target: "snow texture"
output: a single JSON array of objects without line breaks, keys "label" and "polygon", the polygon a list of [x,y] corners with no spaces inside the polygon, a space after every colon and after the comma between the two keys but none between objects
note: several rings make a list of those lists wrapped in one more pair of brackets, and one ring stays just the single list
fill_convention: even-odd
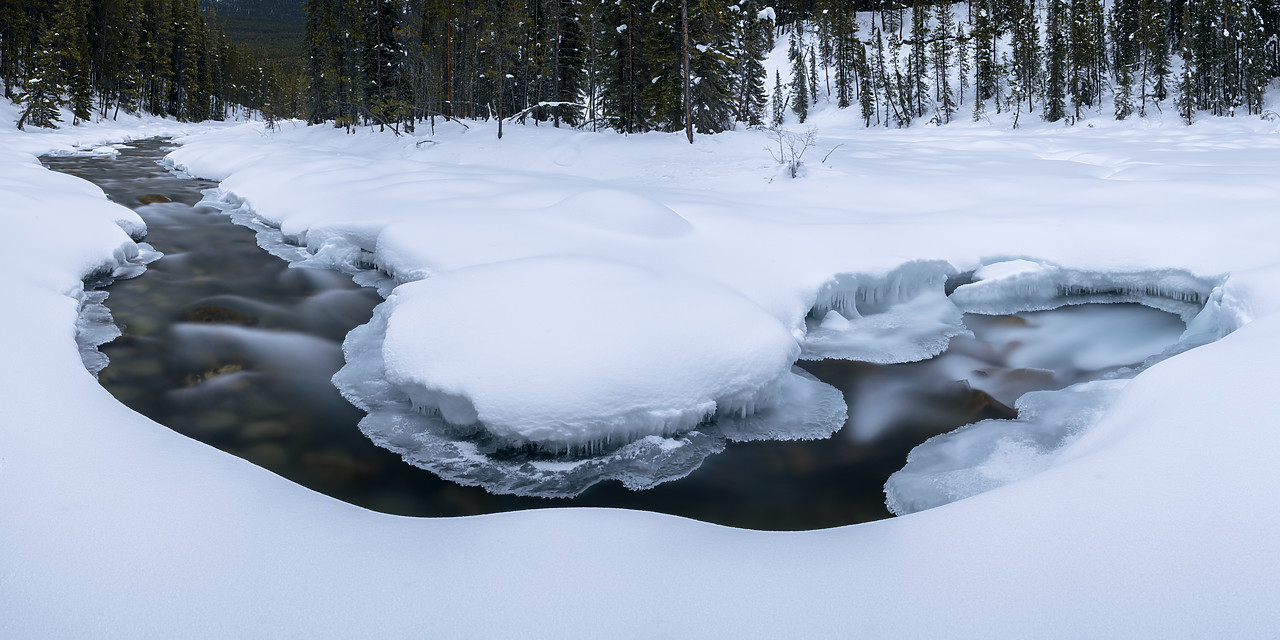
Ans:
[{"label": "snow texture", "polygon": [[[1273,177],[1280,146],[1274,122],[1204,118],[1189,129],[1155,119],[1067,129],[1028,121],[1014,133],[998,121],[896,131],[864,130],[845,113],[819,108],[810,117],[827,160],[811,162],[803,180],[776,181],[762,132],[740,131],[687,143],[680,135],[617,136],[511,125],[500,143],[479,122],[467,130],[442,124],[428,146],[411,137],[247,124],[184,139],[172,163],[224,182],[211,197],[277,231],[280,251],[364,273],[386,287],[522,259],[610,260],[666,277],[725,287],[773,318],[804,351],[823,287],[852,278],[868,283],[912,262],[942,261],[953,269],[957,308],[1038,308],[1093,296],[1173,307],[1190,320],[1182,340],[1206,344],[1146,367],[1131,380],[1103,382],[1110,399],[1089,397],[1095,387],[1027,398],[1021,423],[974,437],[975,455],[963,455],[966,493],[1019,477],[1000,488],[900,518],[824,531],[785,533],[741,531],[655,514],[599,509],[552,509],[461,519],[398,519],[339,503],[157,425],[118,404],[87,373],[75,340],[86,280],[113,273],[140,255],[141,220],[87,183],[43,170],[31,154],[96,148],[138,137],[196,132],[194,126],[139,118],[40,133],[0,129],[0,221],[8,233],[10,266],[0,292],[13,311],[0,318],[6,341],[0,396],[0,637],[557,637],[1039,637],[1266,637],[1280,624],[1274,588],[1280,560],[1275,380],[1280,376],[1280,220],[1273,213],[1280,189]],[[625,214],[586,226],[558,205],[592,193],[631,193]],[[350,361],[352,384],[378,385],[376,335],[373,324],[360,329],[370,346]],[[917,284],[919,295],[896,298],[882,314],[923,297],[934,336],[949,324],[935,285]],[[1060,430],[1056,397],[1080,399],[1097,421]],[[520,324],[520,313],[501,304],[517,292],[498,287],[473,311]],[[682,435],[639,437],[637,447],[693,448],[703,425]],[[773,435],[778,426],[756,422],[743,432]],[[423,419],[403,396],[396,414]],[[779,394],[770,412],[803,402]],[[14,107],[0,102],[0,121],[16,119]],[[496,369],[506,354],[482,352]]]}]

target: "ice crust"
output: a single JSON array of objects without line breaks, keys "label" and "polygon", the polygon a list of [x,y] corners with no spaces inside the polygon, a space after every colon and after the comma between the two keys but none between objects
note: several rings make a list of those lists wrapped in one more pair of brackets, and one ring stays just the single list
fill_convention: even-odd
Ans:
[{"label": "ice crust", "polygon": [[1102,380],[1074,385],[1063,390],[1028,392],[1017,401],[1018,418],[1014,420],[984,420],[932,438],[912,450],[903,469],[891,475],[885,486],[886,503],[891,512],[900,516],[936,507],[994,489],[1031,476],[1050,467],[1056,453],[1099,421],[1128,380]]},{"label": "ice crust", "polygon": [[[376,309],[372,320],[350,332],[342,347],[348,363],[334,377],[334,383],[348,399],[369,414],[360,423],[361,430],[375,443],[400,454],[405,461],[460,484],[481,486],[492,492],[547,497],[571,497],[604,480],[615,479],[632,489],[643,489],[683,477],[697,468],[706,457],[722,451],[726,442],[765,439],[814,439],[828,437],[843,425],[847,410],[840,392],[785,363],[780,375],[752,393],[747,389],[734,390],[734,403],[717,409],[717,402],[696,399],[686,423],[672,423],[666,411],[655,418],[618,422],[633,415],[597,414],[618,398],[609,396],[566,399],[575,403],[590,402],[578,423],[558,422],[533,428],[521,421],[506,433],[471,418],[477,407],[488,409],[484,401],[474,405],[465,396],[425,393],[417,375],[406,378],[390,374],[386,357],[398,351],[387,346],[390,325],[395,323],[400,295],[415,295],[407,284]],[[528,382],[533,388],[554,382],[546,373],[521,369],[521,375],[538,375],[538,380]],[[667,360],[658,374],[680,374],[664,367],[674,363]],[[498,380],[507,380],[512,372],[493,372]],[[637,423],[655,429],[650,434],[637,430]],[[569,456],[555,456],[562,448],[571,450]],[[545,265],[553,270],[562,265]]]},{"label": "ice crust", "polygon": [[1201,311],[1213,290],[1223,280],[1198,277],[1184,270],[1173,269],[1130,271],[1092,271],[1067,268],[1049,262],[1018,259],[988,263],[973,273],[974,282],[959,286],[951,295],[952,301],[965,312],[995,315],[1057,308],[1065,305],[1095,303],[1136,303],[1177,314],[1188,322]]},{"label": "ice crust", "polygon": [[920,361],[944,352],[953,337],[972,334],[963,326],[962,313],[947,296],[944,289],[947,279],[956,272],[949,263],[938,261],[918,261],[905,264],[881,277],[842,273],[822,287],[807,319],[802,358],[809,360],[835,358],[885,364]]}]

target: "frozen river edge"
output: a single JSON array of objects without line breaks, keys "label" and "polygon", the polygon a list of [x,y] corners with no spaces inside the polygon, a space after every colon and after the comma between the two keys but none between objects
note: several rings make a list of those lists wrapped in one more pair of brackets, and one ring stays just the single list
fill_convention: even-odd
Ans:
[{"label": "frozen river edge", "polygon": [[[1198,242],[1169,245],[1185,258],[1149,254],[1148,261],[1234,275],[1223,285],[1222,308],[1243,327],[1223,340],[1157,364],[1134,380],[1089,435],[1074,443],[1058,466],[1029,480],[954,505],[891,521],[806,534],[765,534],[735,531],[664,516],[603,510],[555,511],[434,522],[379,516],[301,490],[255,467],[182,438],[118,405],[86,374],[72,340],[79,280],[132,241],[115,235],[113,218],[124,215],[90,190],[47,176],[6,150],[4,166],[21,172],[4,190],[85,222],[73,228],[34,215],[24,237],[62,236],[64,248],[50,255],[19,247],[19,271],[2,285],[7,298],[24,312],[5,319],[13,366],[4,368],[0,476],[0,526],[7,551],[0,560],[0,607],[9,612],[0,627],[11,636],[249,636],[269,628],[300,637],[368,633],[483,637],[530,629],[532,636],[591,637],[602,629],[637,630],[636,635],[836,636],[845,634],[982,636],[1263,635],[1278,622],[1271,589],[1280,561],[1275,507],[1268,502],[1279,484],[1270,453],[1278,448],[1271,383],[1280,373],[1269,354],[1280,352],[1275,279],[1250,239],[1276,241],[1272,228],[1237,214],[1186,233]],[[1231,255],[1195,249],[1214,237],[1239,238]],[[573,616],[550,616],[572,600]],[[16,203],[7,216],[29,211]]]}]

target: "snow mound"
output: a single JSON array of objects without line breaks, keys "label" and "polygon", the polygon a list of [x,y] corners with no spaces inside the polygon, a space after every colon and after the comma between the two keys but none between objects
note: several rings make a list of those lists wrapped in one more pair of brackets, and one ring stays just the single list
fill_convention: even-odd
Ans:
[{"label": "snow mound", "polygon": [[925,360],[945,351],[952,337],[971,334],[964,326],[961,312],[948,298],[945,292],[946,280],[955,273],[950,264],[942,261],[915,261],[902,265],[882,277],[844,273],[836,277],[821,289],[806,321],[806,336],[801,357],[808,360],[832,358],[887,364]]},{"label": "snow mound", "polygon": [[551,220],[568,225],[628,236],[656,239],[667,239],[685,236],[692,232],[693,227],[687,220],[668,207],[654,200],[632,192],[609,189],[594,189],[575,194],[548,208],[547,213]]},{"label": "snow mound", "polygon": [[[359,428],[377,444],[400,454],[406,461],[458,483],[482,486],[493,492],[552,497],[574,496],[600,480],[615,479],[636,490],[686,476],[730,440],[827,438],[844,424],[846,407],[839,391],[791,367],[799,348],[779,322],[736,293],[700,282],[682,281],[623,263],[548,257],[460,270],[398,287],[368,323],[351,332],[342,346],[348,363],[333,378],[343,395],[368,413]],[[664,336],[664,341],[639,344],[630,339],[642,328]],[[502,301],[488,298],[497,283],[519,280]],[[478,356],[494,352],[506,354],[501,363]]]},{"label": "snow mound", "polygon": [[1017,401],[1018,418],[1014,420],[985,420],[930,439],[913,449],[904,468],[891,475],[885,486],[886,503],[891,512],[899,516],[932,508],[979,494],[1034,475],[1051,467],[1057,452],[1100,420],[1128,380],[1106,380],[1078,384],[1059,391],[1029,392]]},{"label": "snow mound", "polygon": [[1200,313],[1220,280],[1198,277],[1186,271],[1174,269],[1136,271],[1090,271],[1066,268],[1050,263],[1019,259],[989,263],[973,272],[973,282],[961,285],[951,295],[952,302],[965,312],[993,315],[1052,309],[1067,305],[1094,303],[1137,303],[1179,315],[1188,322]]}]

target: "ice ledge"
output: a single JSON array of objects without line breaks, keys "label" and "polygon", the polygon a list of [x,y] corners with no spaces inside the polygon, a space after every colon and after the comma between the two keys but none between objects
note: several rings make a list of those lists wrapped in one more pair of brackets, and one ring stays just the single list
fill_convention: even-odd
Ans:
[{"label": "ice ledge", "polygon": [[1190,322],[1203,308],[1214,290],[1225,279],[1200,277],[1183,270],[1163,269],[1124,271],[1104,271],[1073,269],[1046,262],[1017,259],[989,263],[971,273],[971,282],[958,286],[950,297],[953,303],[964,312],[991,315],[1000,315],[1028,311],[1048,310],[1068,305],[1095,303],[1137,303],[1179,315],[1186,322]]}]

